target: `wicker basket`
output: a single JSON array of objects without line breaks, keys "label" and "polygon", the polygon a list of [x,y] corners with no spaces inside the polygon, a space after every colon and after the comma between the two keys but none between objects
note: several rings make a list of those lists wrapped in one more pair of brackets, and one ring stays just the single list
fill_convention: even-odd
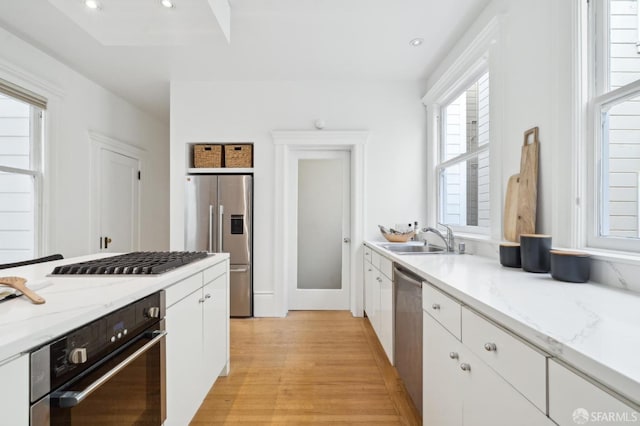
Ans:
[{"label": "wicker basket", "polygon": [[194,168],[222,168],[222,145],[194,145]]},{"label": "wicker basket", "polygon": [[253,167],[253,154],[252,152],[253,144],[241,144],[237,145],[224,145],[225,163],[225,167],[230,168],[249,168]]}]

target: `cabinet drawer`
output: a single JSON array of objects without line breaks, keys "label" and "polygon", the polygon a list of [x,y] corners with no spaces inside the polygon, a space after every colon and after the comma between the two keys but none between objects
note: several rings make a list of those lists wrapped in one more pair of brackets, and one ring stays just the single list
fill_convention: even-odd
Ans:
[{"label": "cabinet drawer", "polygon": [[640,407],[632,407],[583,377],[560,364],[554,360],[549,360],[549,417],[560,425],[587,424],[591,425],[618,424],[636,424],[640,419]]},{"label": "cabinet drawer", "polygon": [[371,262],[372,251],[369,247],[365,246],[364,247],[364,257],[365,261]]},{"label": "cabinet drawer", "polygon": [[546,356],[514,336],[466,308],[462,308],[462,342],[517,390],[542,411],[546,413]]},{"label": "cabinet drawer", "polygon": [[221,275],[227,272],[228,266],[228,262],[229,261],[225,260],[203,271],[204,277],[203,281],[205,285],[212,281]]},{"label": "cabinet drawer", "polygon": [[461,305],[456,301],[435,288],[428,283],[422,287],[423,305],[423,310],[429,314],[447,329],[451,333],[459,339],[461,336]]},{"label": "cabinet drawer", "polygon": [[372,250],[371,253],[371,262],[374,267],[374,268],[379,269],[380,265],[380,261],[381,257],[378,253]]},{"label": "cabinet drawer", "polygon": [[393,266],[392,261],[382,256],[380,256],[379,265],[380,272],[386,276],[387,278],[392,279],[393,277]]},{"label": "cabinet drawer", "polygon": [[166,300],[166,307],[168,308],[195,291],[201,289],[203,282],[203,273],[198,273],[176,283],[165,290]]}]

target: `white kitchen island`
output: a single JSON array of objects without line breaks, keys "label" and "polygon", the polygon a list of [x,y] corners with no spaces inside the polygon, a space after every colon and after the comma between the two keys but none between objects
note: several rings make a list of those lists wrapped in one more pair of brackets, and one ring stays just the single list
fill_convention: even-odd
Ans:
[{"label": "white kitchen island", "polygon": [[[167,394],[167,424],[180,424],[184,418],[191,418],[219,374],[227,374],[229,367],[229,309],[228,288],[229,254],[216,254],[158,275],[119,276],[115,275],[97,276],[93,275],[49,276],[55,266],[100,258],[106,255],[93,255],[2,270],[0,276],[19,276],[27,279],[27,287],[40,287],[37,291],[47,302],[42,305],[34,305],[24,296],[0,302],[0,407],[4,411],[2,424],[27,425],[29,421],[29,371],[28,352],[69,331],[160,290],[166,290],[167,370],[167,388],[173,387]],[[181,389],[184,370],[200,368],[197,385],[189,384],[188,388]],[[191,398],[190,406],[184,407],[182,403],[182,398]],[[193,315],[191,303],[194,299],[198,315]],[[192,359],[194,353],[199,353],[198,364],[194,364]],[[192,345],[186,352],[181,345],[186,342]]]}]

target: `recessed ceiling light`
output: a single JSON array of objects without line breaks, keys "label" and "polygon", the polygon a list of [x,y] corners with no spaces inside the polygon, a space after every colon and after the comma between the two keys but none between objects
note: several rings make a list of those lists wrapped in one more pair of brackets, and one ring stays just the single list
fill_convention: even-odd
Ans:
[{"label": "recessed ceiling light", "polygon": [[175,7],[174,3],[170,0],[161,0],[160,4],[166,8],[171,8]]},{"label": "recessed ceiling light", "polygon": [[87,8],[96,10],[101,8],[100,2],[97,0],[85,0],[84,3]]},{"label": "recessed ceiling light", "polygon": [[410,46],[416,47],[422,45],[424,41],[424,39],[420,38],[414,38],[409,42]]}]

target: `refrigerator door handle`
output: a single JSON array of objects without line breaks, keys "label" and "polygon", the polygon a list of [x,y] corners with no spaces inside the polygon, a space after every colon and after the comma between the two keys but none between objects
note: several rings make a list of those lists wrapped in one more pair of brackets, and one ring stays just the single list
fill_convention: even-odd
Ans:
[{"label": "refrigerator door handle", "polygon": [[213,252],[213,219],[213,213],[214,207],[213,205],[209,205],[209,241],[208,248],[209,252]]},{"label": "refrigerator door handle", "polygon": [[245,267],[247,268],[234,268],[230,269],[230,272],[248,272],[249,268]]},{"label": "refrigerator door handle", "polygon": [[223,224],[224,206],[220,204],[219,209],[219,215],[218,236],[218,252],[223,252]]}]

